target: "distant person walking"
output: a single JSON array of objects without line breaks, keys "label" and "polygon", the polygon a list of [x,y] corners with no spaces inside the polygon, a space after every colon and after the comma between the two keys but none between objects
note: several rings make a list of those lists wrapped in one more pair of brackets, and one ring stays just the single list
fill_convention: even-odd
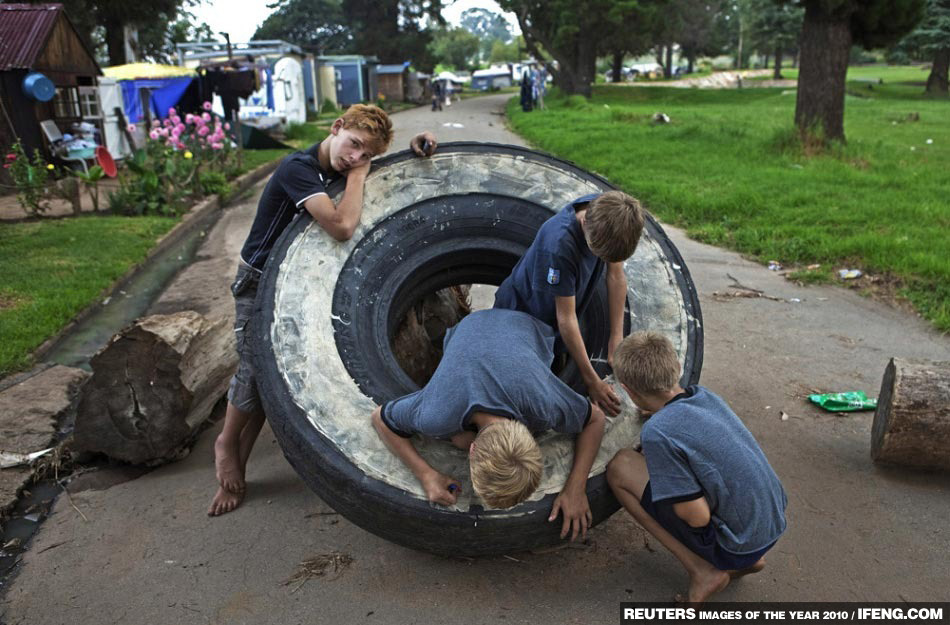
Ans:
[{"label": "distant person walking", "polygon": [[443,90],[441,81],[433,81],[432,88],[432,111],[442,111],[442,106]]}]

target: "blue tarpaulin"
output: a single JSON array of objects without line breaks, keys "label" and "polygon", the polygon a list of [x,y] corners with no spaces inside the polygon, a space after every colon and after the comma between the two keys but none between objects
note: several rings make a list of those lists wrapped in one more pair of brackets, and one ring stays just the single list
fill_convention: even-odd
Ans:
[{"label": "blue tarpaulin", "polygon": [[122,89],[125,112],[129,123],[136,123],[144,117],[144,113],[139,92],[141,88],[151,89],[150,102],[153,116],[157,118],[164,118],[168,116],[168,109],[176,105],[194,78],[189,76],[158,79],[147,79],[123,80],[119,83]]}]

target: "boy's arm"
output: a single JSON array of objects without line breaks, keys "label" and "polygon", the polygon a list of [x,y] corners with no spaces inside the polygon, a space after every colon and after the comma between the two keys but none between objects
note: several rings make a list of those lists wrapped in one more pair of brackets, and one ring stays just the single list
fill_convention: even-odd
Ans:
[{"label": "boy's arm", "polygon": [[556,314],[559,332],[569,353],[576,363],[589,394],[594,403],[611,416],[615,416],[619,413],[620,403],[616,395],[609,385],[598,376],[589,359],[580,331],[576,313],[574,296],[555,296],[556,308]]},{"label": "boy's arm", "polygon": [[608,312],[610,324],[610,332],[608,344],[608,363],[612,365],[612,358],[614,351],[623,339],[623,314],[626,301],[627,283],[622,262],[607,263],[607,273],[606,277],[607,285]]},{"label": "boy's arm", "polygon": [[697,498],[692,500],[674,503],[673,506],[674,514],[692,527],[699,528],[707,526],[711,519],[711,512],[706,497],[701,495]]},{"label": "boy's arm", "polygon": [[339,241],[346,241],[352,237],[359,223],[363,201],[363,189],[366,177],[372,162],[368,161],[364,164],[349,170],[346,174],[346,185],[343,197],[336,206],[327,194],[314,195],[305,201],[304,206],[316,222],[335,239]]},{"label": "boy's arm", "polygon": [[454,505],[462,486],[455,480],[438,472],[429,465],[415,449],[410,440],[397,435],[386,425],[381,416],[381,407],[377,407],[372,415],[372,422],[377,433],[386,445],[411,471],[423,487],[429,501],[446,506]]},{"label": "boy's arm", "polygon": [[586,537],[586,532],[592,521],[592,515],[586,493],[587,478],[601,443],[605,426],[605,418],[603,413],[596,405],[592,405],[590,419],[576,439],[573,466],[563,489],[554,502],[551,514],[548,520],[552,522],[560,511],[563,515],[561,538],[565,538],[570,530],[572,542],[580,532],[582,539]]}]

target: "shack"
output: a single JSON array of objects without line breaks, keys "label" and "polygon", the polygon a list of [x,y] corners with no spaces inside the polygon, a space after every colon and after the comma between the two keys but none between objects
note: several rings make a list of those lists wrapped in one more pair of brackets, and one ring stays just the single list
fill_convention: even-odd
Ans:
[{"label": "shack", "polygon": [[96,81],[101,72],[92,52],[88,49],[69,19],[61,4],[0,4],[0,117],[0,145],[9,146],[19,138],[28,154],[38,148],[48,159],[53,156],[40,122],[51,121],[46,126],[48,130],[54,125],[62,133],[70,133],[85,121],[84,129],[94,128],[102,133],[102,112],[97,93]]},{"label": "shack", "polygon": [[331,55],[319,57],[320,62],[333,67],[336,81],[336,92],[338,104],[343,107],[366,101],[376,101],[379,92],[377,71],[378,61],[375,57],[369,57],[357,55]]},{"label": "shack", "polygon": [[393,101],[405,101],[407,98],[407,91],[410,61],[406,61],[400,64],[377,65],[377,69],[379,94],[383,95],[387,99]]},{"label": "shack", "polygon": [[505,67],[495,67],[482,70],[477,70],[472,73],[471,86],[472,90],[491,90],[509,87],[513,85],[511,70]]}]

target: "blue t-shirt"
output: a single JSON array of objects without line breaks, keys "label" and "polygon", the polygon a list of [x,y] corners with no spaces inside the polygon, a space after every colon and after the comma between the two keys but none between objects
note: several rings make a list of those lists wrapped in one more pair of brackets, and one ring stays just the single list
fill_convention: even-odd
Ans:
[{"label": "blue t-shirt", "polygon": [[511,310],[490,309],[472,312],[447,332],[444,342],[444,354],[433,376],[423,389],[384,404],[381,415],[384,422],[392,431],[406,438],[417,433],[446,440],[468,428],[470,415],[476,411],[521,421],[533,433],[553,430],[564,433],[580,433],[590,417],[590,403],[554,375],[550,368],[553,358],[554,330],[527,314]]},{"label": "blue t-shirt", "polygon": [[721,398],[702,386],[692,386],[645,421],[641,434],[642,449],[646,459],[653,501],[685,501],[704,495],[710,506],[713,526],[720,546],[735,554],[751,553],[773,544],[786,529],[785,511],[787,499],[781,483],[752,435],[737,416]]},{"label": "blue t-shirt", "polygon": [[534,241],[496,292],[494,307],[525,312],[557,329],[555,296],[575,297],[576,310],[579,315],[585,310],[604,274],[606,263],[593,254],[588,245],[582,228],[576,217],[576,211],[583,208],[599,194],[591,194],[579,198],[570,203],[543,224],[537,233]]},{"label": "blue t-shirt", "polygon": [[329,173],[321,167],[318,160],[319,143],[303,151],[294,153],[283,160],[269,180],[261,196],[255,218],[241,252],[241,258],[254,269],[262,270],[276,241],[298,213],[304,210],[303,203],[312,196],[327,193],[326,188],[338,174],[331,169]]}]

